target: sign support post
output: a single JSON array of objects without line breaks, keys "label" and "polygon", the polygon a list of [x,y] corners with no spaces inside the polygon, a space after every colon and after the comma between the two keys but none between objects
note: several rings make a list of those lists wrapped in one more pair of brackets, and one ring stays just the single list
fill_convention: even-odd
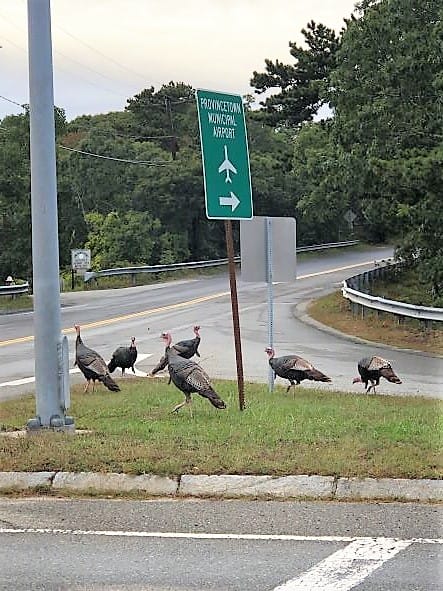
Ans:
[{"label": "sign support post", "polygon": [[233,240],[232,229],[232,224],[231,220],[224,220],[227,249],[231,296],[231,302],[236,359],[238,389],[239,397],[239,407],[241,411],[245,409],[244,388],[244,378],[242,356],[240,329],[238,306],[238,301],[236,281]]},{"label": "sign support post", "polygon": [[[268,339],[269,347],[273,348],[274,334],[273,326],[274,324],[274,312],[273,289],[272,251],[272,217],[266,217],[265,220],[266,244],[266,262],[267,268],[266,270],[268,294]],[[269,392],[272,392],[274,388],[274,372],[270,365],[269,367],[268,380],[268,386]]]},{"label": "sign support post", "polygon": [[196,96],[201,142],[206,212],[208,219],[224,219],[230,282],[232,311],[240,410],[244,410],[244,383],[237,290],[236,284],[232,224],[231,220],[248,219],[253,218],[252,203],[252,194],[244,109],[242,96],[204,90],[196,90]]}]

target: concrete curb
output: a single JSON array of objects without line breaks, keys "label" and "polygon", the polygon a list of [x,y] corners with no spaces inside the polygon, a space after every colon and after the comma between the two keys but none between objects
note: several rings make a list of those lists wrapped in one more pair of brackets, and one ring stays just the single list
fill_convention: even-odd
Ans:
[{"label": "concrete curb", "polygon": [[443,358],[442,355],[427,352],[416,349],[396,346],[369,340],[357,336],[344,333],[334,328],[319,322],[307,314],[307,307],[319,297],[330,294],[337,290],[331,289],[327,289],[317,297],[308,299],[294,305],[294,315],[298,320],[323,332],[354,343],[375,346],[380,349],[393,350],[403,352],[416,353],[426,357],[437,358]]},{"label": "concrete curb", "polygon": [[87,495],[101,493],[112,494],[141,493],[147,496],[277,499],[298,499],[351,501],[366,500],[424,502],[443,502],[443,481],[426,479],[422,480],[355,478],[335,478],[331,476],[303,475],[281,477],[244,475],[183,475],[177,478],[164,477],[151,474],[141,475],[130,475],[114,473],[68,472],[0,472],[0,492],[39,492],[39,488],[47,492],[75,492]]},{"label": "concrete curb", "polygon": [[120,493],[131,492],[140,492],[155,496],[167,496],[176,494],[178,486],[178,481],[167,477],[163,477],[151,474],[143,475],[130,475],[118,473],[112,473],[104,474],[89,472],[74,473],[70,472],[57,472],[52,484],[52,490],[57,491],[80,491],[85,492],[89,491],[104,492],[116,492]]}]

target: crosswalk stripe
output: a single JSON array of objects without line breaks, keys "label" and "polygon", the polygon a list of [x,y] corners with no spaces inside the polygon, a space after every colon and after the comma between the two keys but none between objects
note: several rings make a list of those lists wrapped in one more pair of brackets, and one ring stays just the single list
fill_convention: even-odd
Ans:
[{"label": "crosswalk stripe", "polygon": [[374,571],[399,552],[411,544],[411,540],[397,540],[390,538],[382,538],[366,539],[356,539],[344,548],[332,554],[301,575],[277,587],[272,591],[308,591],[312,590],[319,591],[347,591],[359,584]]},{"label": "crosswalk stripe", "polygon": [[[35,382],[35,376],[31,376],[26,378],[0,383],[0,387],[17,386]],[[138,354],[137,363],[145,360],[153,355],[152,352],[148,354]],[[146,377],[147,373],[138,369],[135,364],[134,368],[135,370],[135,375],[138,377]],[[69,375],[80,373],[80,370],[77,367],[69,369]],[[129,373],[132,373],[131,369]]]}]

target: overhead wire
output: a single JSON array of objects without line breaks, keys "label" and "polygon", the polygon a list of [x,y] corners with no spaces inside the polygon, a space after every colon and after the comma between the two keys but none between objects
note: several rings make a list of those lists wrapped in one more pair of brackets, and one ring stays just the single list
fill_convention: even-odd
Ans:
[{"label": "overhead wire", "polygon": [[115,157],[107,156],[102,155],[77,149],[76,149],[61,145],[58,145],[59,148],[73,152],[80,153],[80,154],[102,159],[132,164],[136,164],[152,166],[164,166],[169,165],[173,162],[169,161],[151,161],[124,159]]},{"label": "overhead wire", "polygon": [[[117,61],[81,39],[64,28],[54,23],[54,26],[65,34],[86,47],[90,50],[98,54],[120,68],[135,75],[146,82],[146,84],[153,84],[161,87],[162,85],[155,81],[151,82],[147,81],[145,76],[131,69]],[[54,54],[80,66],[83,70],[87,70],[94,74],[113,82],[113,78],[94,69],[89,66],[82,63],[57,49],[53,48]],[[75,75],[83,80],[88,84],[96,87],[106,92],[112,93],[116,96],[122,97],[122,93],[97,83],[76,72]],[[177,98],[165,94],[165,99],[168,103],[166,106],[167,111],[173,105],[177,105],[195,102],[195,98],[172,100]],[[24,29],[0,13],[0,17],[22,33],[25,33]],[[145,105],[155,108],[157,107],[164,108],[164,105],[159,105],[151,104],[150,101],[142,100],[137,102],[142,106]],[[65,68],[59,64],[57,59],[56,69],[66,72],[72,75],[72,70]],[[5,39],[22,51],[26,52],[26,49],[13,42]]]},{"label": "overhead wire", "polygon": [[[58,25],[55,25],[56,28],[60,30],[65,34],[77,41],[92,51],[103,57],[112,63],[116,65],[122,69],[135,75],[142,79],[146,82],[146,76],[139,73],[135,71],[120,63],[114,59],[101,52],[101,51],[85,42],[68,31]],[[154,85],[161,86],[162,85],[154,81]]]},{"label": "overhead wire", "polygon": [[[125,163],[131,164],[151,166],[166,166],[171,164],[171,161],[154,161],[126,159],[111,156],[107,156],[82,150],[77,149],[64,146],[60,144],[56,147],[72,152],[75,152],[84,155],[96,158]],[[0,99],[5,100],[20,107],[24,110],[26,110],[24,105],[17,102],[4,96],[0,95]],[[158,137],[151,137],[148,139],[155,139],[172,138],[176,136],[160,136]],[[0,126],[0,131],[5,131],[1,128]],[[126,136],[120,136],[124,138]],[[127,139],[133,139],[132,137]]]},{"label": "overhead wire", "polygon": [[0,99],[1,99],[13,104],[22,108],[25,109],[25,108],[24,104],[21,104],[17,102],[2,95],[0,95]]},{"label": "overhead wire", "polygon": [[[84,70],[88,70],[94,74],[106,79],[114,83],[114,79],[111,77],[96,70],[85,64],[80,62],[60,51],[53,46],[53,53],[78,65]],[[121,97],[123,93],[109,88],[100,84],[97,84],[75,71],[75,76],[76,76],[84,81],[88,84],[115,95]],[[24,29],[20,27],[0,13],[0,18],[1,18],[22,33],[27,33]],[[56,70],[68,73],[72,77],[72,69],[65,68],[56,61]],[[7,41],[22,51],[27,53],[27,49],[17,44],[2,36]]]}]

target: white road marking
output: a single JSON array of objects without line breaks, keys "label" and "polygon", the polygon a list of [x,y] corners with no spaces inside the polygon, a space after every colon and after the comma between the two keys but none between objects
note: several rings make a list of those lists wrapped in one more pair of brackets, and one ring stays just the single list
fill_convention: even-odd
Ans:
[{"label": "white road marking", "polygon": [[[163,307],[122,316],[92,323],[85,325],[88,328],[111,324],[122,320],[149,315],[157,312],[184,307],[209,300],[216,299],[229,294],[229,292],[223,292],[201,297],[194,300],[179,303]],[[352,268],[374,264],[374,260],[322,271],[310,274],[299,276],[298,279],[303,279],[335,272]],[[35,376],[31,376],[26,378],[0,383],[0,387],[17,386],[33,383],[35,382]],[[27,336],[0,342],[0,347],[8,345],[32,341],[34,336]],[[143,378],[146,374],[136,369],[135,375]],[[61,333],[65,333],[73,332],[73,328],[63,329]],[[79,369],[75,368],[70,370],[70,374],[78,373]],[[255,306],[251,306],[252,309],[262,304]],[[153,354],[147,354],[145,358]],[[138,361],[142,360],[139,355]],[[243,311],[249,308],[244,308]]]},{"label": "white road marking", "polygon": [[273,591],[347,591],[359,584],[375,570],[380,567],[388,560],[413,543],[409,540],[398,540],[391,538],[360,538],[349,544],[344,548],[332,554],[298,577],[276,587]]},{"label": "white road marking", "polygon": [[378,538],[347,536],[308,536],[284,534],[242,534],[220,533],[186,532],[161,532],[139,531],[105,530],[92,530],[45,528],[0,528],[0,534],[41,534],[74,535],[117,537],[152,538],[193,539],[234,539],[238,540],[275,541],[339,542],[351,542],[361,544],[377,544],[389,546],[393,544],[401,543],[407,546],[414,543],[427,544],[443,544],[443,539],[437,538],[414,538],[402,540],[393,538]]},{"label": "white road marking", "polygon": [[190,532],[166,532],[95,530],[36,528],[0,528],[0,534],[36,534],[144,538],[219,540],[286,541],[305,542],[349,542],[346,547],[332,554],[298,577],[274,588],[273,591],[347,591],[359,584],[373,572],[391,558],[412,544],[443,544],[443,539],[435,538],[415,538],[409,539],[356,537],[340,536],[312,536],[265,534],[194,533]]},{"label": "white road marking", "polygon": [[332,273],[340,271],[354,268],[362,266],[373,265],[374,265],[374,261],[367,261],[369,262],[364,262],[335,268],[318,272],[307,274],[297,277],[297,279],[303,279]]},{"label": "white road marking", "polygon": [[[227,291],[218,293],[200,297],[195,299],[161,307],[128,314],[83,325],[83,329],[85,329],[113,324],[125,320],[148,316],[156,313],[183,308],[220,298],[231,294]],[[304,275],[297,277],[299,280],[332,273],[343,270],[364,266],[373,265],[375,261],[368,261],[335,268]],[[15,338],[4,341],[0,341],[0,347],[16,344],[31,342],[34,340],[34,335]],[[66,334],[74,332],[74,328],[63,328],[61,333]]]},{"label": "white road marking", "polygon": [[[26,378],[0,383],[0,387],[13,386],[17,386],[36,382],[35,381],[35,376],[31,376]],[[146,354],[141,354],[139,353],[137,357],[137,362],[140,362],[152,356],[152,353]],[[135,375],[139,377],[146,377],[146,372],[140,371],[135,365]],[[69,374],[75,374],[80,373],[80,370],[76,367],[69,370]]]}]

